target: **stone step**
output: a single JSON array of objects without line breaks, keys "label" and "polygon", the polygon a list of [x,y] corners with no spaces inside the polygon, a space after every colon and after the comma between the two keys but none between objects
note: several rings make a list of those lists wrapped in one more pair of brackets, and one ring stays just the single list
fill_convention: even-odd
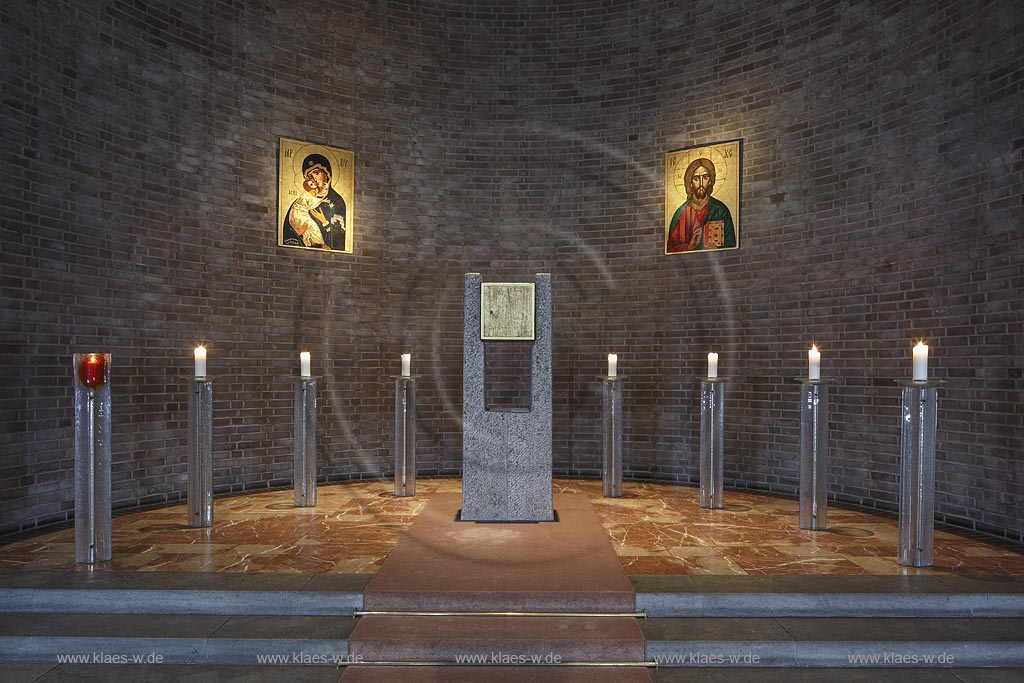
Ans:
[{"label": "stone step", "polygon": [[[795,577],[633,576],[636,610],[646,610],[649,617],[828,617],[1024,617],[1024,577]],[[42,572],[0,572],[0,612],[205,614],[320,615],[349,616],[364,606],[363,589],[371,575],[217,574]]]},{"label": "stone step", "polygon": [[172,573],[155,572],[0,572],[0,612],[146,614],[269,615],[350,616],[363,605],[363,589],[372,575],[360,574],[323,574],[315,575],[285,574]]},{"label": "stone step", "polygon": [[394,683],[398,681],[405,683],[652,683],[651,673],[645,668],[610,667],[604,668],[578,667],[542,668],[517,666],[511,667],[402,667],[352,666],[347,668],[339,683]]},{"label": "stone step", "polygon": [[644,637],[634,618],[455,616],[451,617],[404,616],[400,617],[368,616],[360,619],[349,640],[349,653],[352,658],[367,662],[440,662],[493,665],[558,664],[569,662],[621,662],[636,663],[645,661]]},{"label": "stone step", "polygon": [[282,679],[290,683],[338,683],[340,673],[332,667],[289,666],[271,667],[190,664],[186,665],[139,665],[127,664],[114,666],[106,665],[9,664],[0,664],[0,681],[7,683],[177,683],[183,681],[195,681],[201,683],[281,683]]},{"label": "stone step", "polygon": [[651,617],[941,617],[1024,617],[1024,577],[988,576],[727,576],[672,576],[630,576],[636,590],[636,607]]},{"label": "stone step", "polygon": [[177,590],[265,591],[290,591],[361,592],[372,578],[373,574],[332,573],[326,574],[214,572],[99,571],[0,570],[0,589],[19,588],[55,589],[64,588],[94,589]]},{"label": "stone step", "polygon": [[646,613],[648,617],[742,617],[754,615],[776,617],[876,617],[880,618],[913,617],[963,618],[978,617],[1016,617],[1024,614],[1024,595],[980,594],[784,594],[743,593],[719,594],[637,593],[637,609]]},{"label": "stone step", "polygon": [[[715,667],[699,669],[663,668],[650,672],[650,679],[635,679],[619,669],[608,672],[585,670],[579,672],[588,683],[631,683],[635,680],[652,680],[656,683],[823,683],[1015,683],[1024,680],[1024,669],[961,668],[951,669],[925,668],[851,668],[833,669],[811,668],[766,668],[754,671],[749,668]],[[228,665],[115,665],[0,664],[0,681],[7,683],[137,683],[176,683],[187,680],[215,682],[260,683],[338,683],[339,675],[335,669],[323,667],[263,667]],[[410,683],[492,683],[514,683],[516,678],[502,680],[490,677],[496,669],[463,672],[463,678],[454,678],[450,668],[430,668],[412,671],[387,666],[376,679],[371,669],[347,669],[343,683],[374,683],[378,681]],[[520,680],[530,683],[543,683],[582,680],[569,678],[564,670],[531,669],[524,671],[516,669],[508,673],[521,675]]]},{"label": "stone step", "polygon": [[853,667],[902,666],[947,667],[979,666],[1024,667],[1024,618],[972,619],[888,618],[655,618],[639,622],[647,640],[647,657],[665,667],[751,666],[756,667]]},{"label": "stone step", "polygon": [[[499,624],[484,624],[479,617],[450,617],[443,624],[426,617],[367,617],[358,621],[350,618],[189,615],[31,614],[0,614],[0,661],[59,664],[60,658],[75,657],[79,665],[129,662],[171,664],[203,664],[291,666],[334,666],[354,661],[454,661],[455,656],[476,656],[478,663],[519,663],[522,656],[575,661],[658,661],[660,668],[753,667],[887,668],[897,666],[936,667],[1024,667],[1024,619],[788,618],[602,619],[602,632],[594,637],[583,623],[536,617],[506,618]],[[353,641],[354,629],[365,624],[365,634]],[[624,622],[609,633],[607,622]],[[423,623],[398,623],[412,618]],[[636,638],[641,631],[647,642]]]},{"label": "stone step", "polygon": [[353,618],[314,616],[188,615],[66,614],[22,614],[0,614],[0,662],[44,662],[59,663],[63,660],[83,664],[178,664],[309,665],[336,666],[347,662],[348,648],[347,639],[356,622]]},{"label": "stone step", "polygon": [[362,607],[362,592],[280,591],[233,591],[69,589],[0,589],[0,612],[144,614],[205,615],[322,616],[350,617]]},{"label": "stone step", "polygon": [[[636,596],[636,611],[645,611],[648,617],[741,617],[745,616],[802,617],[1011,617],[1024,615],[1024,594],[966,593],[959,594],[927,593],[702,593],[639,592]],[[45,589],[0,589],[0,612],[74,613],[268,615],[331,615],[348,617],[363,607],[363,593],[352,591],[253,591],[49,588]]]},{"label": "stone step", "polygon": [[686,668],[662,668],[655,671],[652,676],[654,683],[884,683],[1018,683],[1024,679],[1024,669],[971,668],[967,667],[950,669],[894,667],[854,668],[763,668],[753,671],[748,667],[711,667],[702,669]]}]

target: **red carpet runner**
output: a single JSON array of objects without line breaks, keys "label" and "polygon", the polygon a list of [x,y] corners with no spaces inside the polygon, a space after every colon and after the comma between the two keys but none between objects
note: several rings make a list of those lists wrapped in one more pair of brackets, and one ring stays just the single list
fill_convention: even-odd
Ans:
[{"label": "red carpet runner", "polygon": [[[494,611],[618,613],[635,611],[635,593],[588,498],[582,495],[555,495],[558,522],[524,523],[456,522],[461,499],[458,493],[436,494],[364,590],[365,611],[489,612]],[[632,617],[376,616],[361,617],[349,640],[350,658],[368,662],[440,662],[478,666],[351,666],[344,672],[342,683],[381,681],[529,681],[644,682],[652,680],[643,668],[542,666],[562,662],[643,662],[645,655],[645,638]]]}]

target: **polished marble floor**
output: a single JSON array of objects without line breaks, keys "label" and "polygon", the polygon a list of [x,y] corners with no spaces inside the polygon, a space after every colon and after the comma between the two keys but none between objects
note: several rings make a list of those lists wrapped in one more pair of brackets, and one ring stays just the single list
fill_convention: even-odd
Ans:
[{"label": "polished marble floor", "polygon": [[[829,531],[805,531],[798,528],[798,501],[755,493],[726,490],[726,510],[701,510],[696,487],[626,482],[622,499],[602,498],[600,481],[556,479],[556,491],[589,495],[628,574],[805,575],[816,574],[867,575],[966,574],[995,575],[1024,575],[1024,548],[979,534],[936,530],[934,566],[926,568],[902,567],[896,563],[897,528],[895,518],[832,506],[828,509]],[[416,498],[395,498],[391,481],[372,481],[319,486],[316,508],[294,508],[290,489],[215,499],[215,526],[207,529],[187,528],[185,504],[118,514],[113,519],[113,559],[92,569],[120,571],[374,573],[434,492],[462,490],[460,479],[420,479]],[[67,528],[0,545],[0,569],[86,570],[87,566],[74,564],[74,530]]]}]

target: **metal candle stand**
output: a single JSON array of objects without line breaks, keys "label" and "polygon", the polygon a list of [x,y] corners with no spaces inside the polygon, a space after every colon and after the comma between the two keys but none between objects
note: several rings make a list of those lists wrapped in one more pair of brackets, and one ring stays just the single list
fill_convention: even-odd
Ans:
[{"label": "metal candle stand", "polygon": [[187,489],[188,509],[188,526],[199,528],[213,526],[212,442],[212,395],[213,377],[189,377],[188,418],[188,485]]},{"label": "metal candle stand", "polygon": [[800,414],[801,433],[800,442],[800,487],[799,528],[810,530],[827,530],[828,458],[828,425],[829,415],[827,382],[805,378],[795,378],[801,385]]},{"label": "metal candle stand", "polygon": [[724,409],[725,383],[733,378],[723,377],[703,377],[701,381],[701,432],[700,455],[700,507],[708,509],[723,509],[724,429]]},{"label": "metal candle stand", "polygon": [[416,419],[415,376],[407,375],[391,375],[395,380],[395,446],[394,450],[395,462],[395,496],[402,497],[416,496],[416,464],[415,443]]},{"label": "metal candle stand", "polygon": [[297,377],[295,381],[294,406],[294,422],[295,426],[294,447],[294,471],[293,475],[294,503],[295,507],[315,507],[317,502],[317,490],[316,486],[317,468],[317,377]]},{"label": "metal candle stand", "polygon": [[[79,563],[94,563],[110,560],[112,554],[111,531],[111,423],[110,354],[80,354],[73,354],[74,372],[75,438],[75,561]],[[92,364],[92,374],[83,368],[85,363]]]},{"label": "metal candle stand", "polygon": [[944,383],[940,380],[916,381],[896,380],[902,389],[901,430],[901,461],[898,542],[898,561],[900,565],[920,567],[933,565],[934,552],[934,514],[935,458],[937,418],[937,387]]},{"label": "metal candle stand", "polygon": [[602,467],[603,493],[604,497],[622,497],[623,442],[622,435],[622,389],[624,376],[613,376],[603,375],[598,377],[602,380],[603,404],[602,436],[603,458]]}]

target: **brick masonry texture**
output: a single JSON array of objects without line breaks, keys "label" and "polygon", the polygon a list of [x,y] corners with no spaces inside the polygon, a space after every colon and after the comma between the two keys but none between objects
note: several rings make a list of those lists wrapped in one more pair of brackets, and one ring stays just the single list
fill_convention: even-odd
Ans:
[{"label": "brick masonry texture", "polygon": [[[897,504],[900,393],[892,379],[910,375],[910,346],[921,337],[931,345],[930,373],[949,382],[940,390],[936,505],[939,519],[1020,539],[1024,529],[1024,312],[1024,92],[1024,16],[1015,2],[769,2],[406,0],[297,2],[9,0],[0,7],[0,188],[0,367],[0,532],[68,519],[73,509],[71,353],[98,350],[113,353],[115,506],[175,501],[185,492],[186,384],[194,344],[206,342],[215,383],[215,490],[220,493],[290,484],[293,380],[299,350],[311,350],[321,382],[320,463],[325,481],[384,476],[392,472],[393,375],[401,352],[411,351],[418,385],[420,473],[458,473],[460,465],[462,274],[480,271],[486,280],[529,281],[536,272],[552,272],[554,288],[554,452],[556,474],[599,475],[600,387],[607,352],[618,352],[625,383],[626,477],[694,483],[698,476],[699,383],[708,350],[721,354],[721,372],[741,377],[727,393],[726,485],[795,494],[798,474],[798,387],[810,341],[818,342],[832,387],[830,489],[835,500],[894,510]],[[335,255],[276,248],[277,143],[281,135],[351,149],[357,156],[355,254]],[[670,149],[740,138],[744,153],[739,251],[664,256],[663,163]],[[515,349],[493,359],[499,400],[517,401]]]}]

